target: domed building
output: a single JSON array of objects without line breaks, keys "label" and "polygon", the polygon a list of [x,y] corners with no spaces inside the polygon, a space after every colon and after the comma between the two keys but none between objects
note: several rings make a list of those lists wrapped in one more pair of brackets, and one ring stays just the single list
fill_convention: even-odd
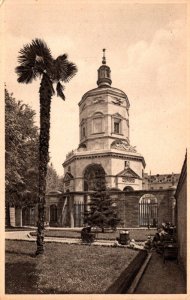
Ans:
[{"label": "domed building", "polygon": [[[73,150],[66,156],[66,160],[63,164],[64,170],[64,190],[68,193],[72,193],[75,205],[84,203],[88,194],[87,192],[95,190],[95,186],[97,181],[100,177],[105,179],[108,188],[120,191],[137,190],[142,190],[142,178],[145,165],[144,159],[130,143],[130,136],[129,113],[130,104],[127,95],[120,89],[112,87],[111,72],[110,67],[106,64],[105,49],[103,49],[103,55],[102,64],[98,70],[98,74],[97,87],[85,93],[79,103],[79,117],[80,141],[77,150]],[[85,194],[79,193],[80,192],[85,192]]]},{"label": "domed building", "polygon": [[[127,95],[122,90],[112,87],[111,72],[110,68],[106,65],[105,50],[104,48],[102,63],[98,70],[98,74],[97,87],[85,93],[82,97],[79,103],[79,119],[80,141],[77,149],[70,152],[67,156],[63,164],[64,170],[64,193],[57,191],[51,191],[46,196],[46,224],[50,226],[69,227],[80,227],[84,225],[84,213],[88,206],[92,193],[97,189],[97,185],[103,180],[116,206],[121,222],[120,227],[129,228],[148,227],[155,227],[163,222],[170,222],[175,224],[176,208],[176,200],[174,196],[177,183],[179,178],[179,174],[165,174],[149,175],[144,172],[145,162],[143,157],[130,142],[129,110],[130,104]],[[11,222],[13,226],[31,225],[36,223],[38,214],[37,207],[22,209],[17,209],[13,213],[15,221]]]},{"label": "domed building", "polygon": [[122,191],[127,189],[134,190],[142,189],[142,177],[145,164],[143,156],[137,152],[135,148],[130,143],[129,111],[130,105],[127,95],[119,89],[111,86],[111,70],[106,64],[105,54],[103,57],[102,64],[98,70],[98,78],[97,83],[98,87],[85,93],[79,103],[80,137],[80,142],[77,150],[71,151],[67,156],[63,164],[65,172],[64,182],[65,186],[65,190],[74,191],[85,191],[94,190],[95,180],[97,176],[105,176],[106,183],[109,188],[116,188]]}]

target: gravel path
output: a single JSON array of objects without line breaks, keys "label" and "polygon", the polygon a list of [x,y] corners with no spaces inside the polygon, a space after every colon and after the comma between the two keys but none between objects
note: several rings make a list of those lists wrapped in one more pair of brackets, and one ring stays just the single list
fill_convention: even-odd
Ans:
[{"label": "gravel path", "polygon": [[186,294],[186,283],[184,278],[183,273],[178,264],[176,260],[166,260],[164,265],[162,256],[154,252],[146,270],[134,294]]},{"label": "gravel path", "polygon": [[[22,240],[35,242],[36,241],[36,237],[30,235],[31,229],[30,231],[26,230],[28,231],[18,231],[6,232],[5,234],[5,238],[9,240],[13,239],[14,240]],[[44,241],[47,242],[56,242],[63,243],[80,244],[82,243],[80,238],[69,238],[51,237],[46,237],[46,235]],[[93,242],[93,245],[114,245],[114,241],[101,240],[97,240]]]}]

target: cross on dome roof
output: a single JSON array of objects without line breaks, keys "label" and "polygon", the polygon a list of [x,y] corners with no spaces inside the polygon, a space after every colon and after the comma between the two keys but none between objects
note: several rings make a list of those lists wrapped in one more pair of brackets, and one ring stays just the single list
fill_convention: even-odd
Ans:
[{"label": "cross on dome roof", "polygon": [[106,48],[102,49],[103,53],[102,62],[102,64],[106,64],[106,60],[105,53],[106,49],[104,49]]}]

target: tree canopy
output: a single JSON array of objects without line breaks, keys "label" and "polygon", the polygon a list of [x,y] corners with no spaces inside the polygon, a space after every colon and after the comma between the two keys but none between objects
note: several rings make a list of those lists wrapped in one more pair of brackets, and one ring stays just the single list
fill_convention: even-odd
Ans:
[{"label": "tree canopy", "polygon": [[25,104],[21,101],[17,101],[13,96],[13,94],[10,94],[6,88],[5,91],[5,162],[6,166],[5,173],[6,201],[7,204],[17,206],[22,206],[26,203],[28,205],[35,202],[38,189],[38,138],[39,140],[38,129],[34,122],[35,111],[30,106]]},{"label": "tree canopy", "polygon": [[58,176],[58,175],[55,169],[54,168],[52,163],[49,165],[48,166],[46,180],[46,193],[49,193],[51,191],[56,191],[54,190],[63,191],[63,177]]},{"label": "tree canopy", "polygon": [[[6,200],[7,204],[16,206],[33,205],[37,202],[38,184],[38,166],[39,150],[38,146],[39,142],[39,130],[34,121],[35,111],[21,101],[17,101],[12,94],[5,88],[5,160],[6,168],[5,173],[6,195]],[[62,178],[57,175],[58,174],[51,163],[48,167],[46,179],[46,190],[47,194],[51,190],[63,190]]]}]

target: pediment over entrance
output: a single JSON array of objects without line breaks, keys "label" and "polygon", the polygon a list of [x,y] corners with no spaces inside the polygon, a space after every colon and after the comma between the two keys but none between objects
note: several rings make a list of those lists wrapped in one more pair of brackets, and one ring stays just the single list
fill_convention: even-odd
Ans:
[{"label": "pediment over entrance", "polygon": [[116,176],[121,177],[132,178],[137,179],[141,179],[139,175],[130,168],[128,167],[129,168],[125,169],[116,175]]},{"label": "pediment over entrance", "polygon": [[72,174],[68,172],[67,172],[64,177],[63,181],[68,181],[74,178]]}]

